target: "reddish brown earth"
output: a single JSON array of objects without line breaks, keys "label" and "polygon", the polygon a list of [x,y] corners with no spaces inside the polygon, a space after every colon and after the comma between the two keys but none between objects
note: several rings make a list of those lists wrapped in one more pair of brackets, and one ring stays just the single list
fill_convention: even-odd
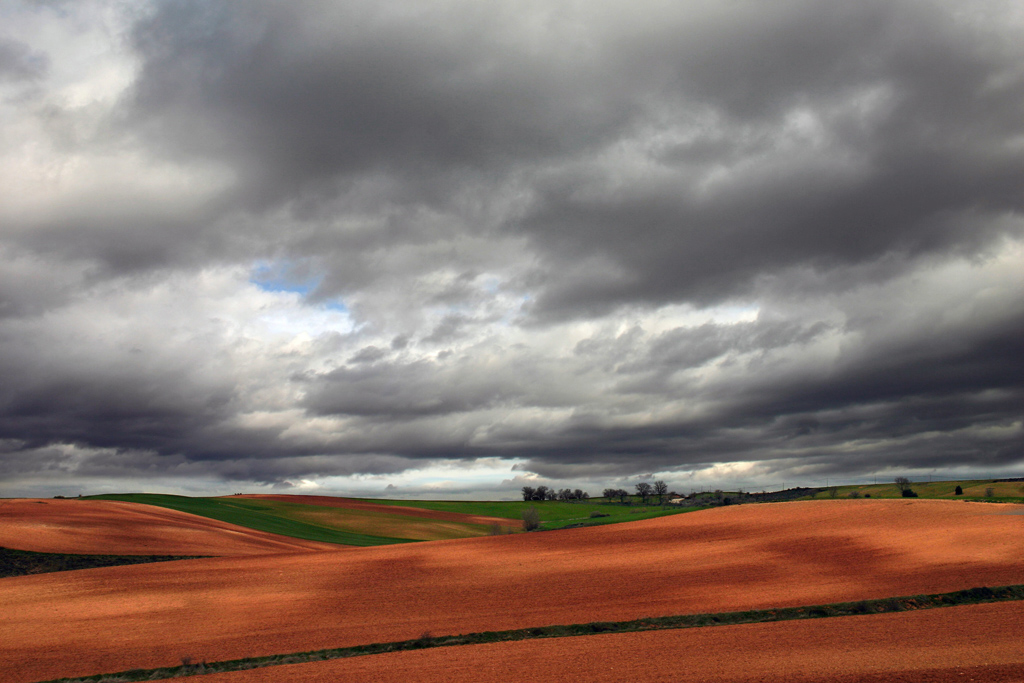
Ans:
[{"label": "reddish brown earth", "polygon": [[326,496],[262,494],[243,494],[229,498],[247,498],[271,500],[320,506],[390,514],[396,514],[440,521],[479,524],[499,523],[504,526],[521,526],[521,520],[431,510],[412,507],[380,504],[355,499]]},{"label": "reddish brown earth", "polygon": [[128,555],[208,555],[217,556],[250,555],[316,550],[338,549],[337,545],[298,539],[254,530],[211,519],[169,509],[127,502],[71,499],[0,499],[0,547],[37,552]]},{"label": "reddish brown earth", "polygon": [[737,506],[625,524],[550,532],[275,556],[217,558],[10,578],[0,581],[0,661],[10,662],[0,680],[23,681],[177,664],[183,656],[210,661],[414,638],[426,631],[439,635],[554,624],[821,603],[1024,583],[1024,516],[1004,513],[1023,510],[1022,506],[925,500],[838,500],[766,505]]},{"label": "reddish brown earth", "polygon": [[855,683],[945,683],[955,681],[1018,682],[1024,679],[1024,652],[1020,645],[1020,628],[1024,620],[1024,603],[1006,603],[948,608],[916,612],[777,623],[538,640],[421,650],[205,676],[202,683],[332,683],[339,681],[402,683],[441,681],[448,683],[485,683],[571,681],[594,683],[619,683],[630,680],[673,683],[750,683],[764,681]]}]

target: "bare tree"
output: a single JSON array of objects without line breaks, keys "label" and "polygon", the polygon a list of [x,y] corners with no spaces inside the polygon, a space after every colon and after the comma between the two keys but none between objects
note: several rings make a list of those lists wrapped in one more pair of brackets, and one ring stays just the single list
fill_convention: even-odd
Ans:
[{"label": "bare tree", "polygon": [[911,488],[911,481],[906,477],[901,476],[895,478],[895,483],[902,494],[904,492]]},{"label": "bare tree", "polygon": [[650,483],[646,482],[641,482],[634,485],[637,493],[641,498],[642,503],[646,505],[652,493],[653,489]]},{"label": "bare tree", "polygon": [[553,489],[548,489],[546,492],[546,500],[551,501],[557,500],[557,496],[558,496],[557,492]]},{"label": "bare tree", "polygon": [[659,501],[658,504],[663,506],[666,493],[667,495],[668,488],[666,482],[662,480],[654,481],[653,489],[653,493],[658,496]]},{"label": "bare tree", "polygon": [[616,494],[619,498],[621,503],[626,503],[629,496],[630,495],[628,491],[620,488],[616,490]]},{"label": "bare tree", "polygon": [[607,499],[610,502],[614,498],[618,497],[618,489],[612,488],[606,488],[603,492],[603,497]]},{"label": "bare tree", "polygon": [[523,486],[522,491],[523,501],[532,501],[536,493],[536,489],[532,487],[528,486]]}]

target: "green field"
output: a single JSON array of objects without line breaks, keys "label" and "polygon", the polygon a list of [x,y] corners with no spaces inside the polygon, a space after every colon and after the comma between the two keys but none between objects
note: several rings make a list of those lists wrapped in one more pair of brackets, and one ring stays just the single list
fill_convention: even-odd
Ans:
[{"label": "green field", "polygon": [[[490,525],[427,519],[409,516],[398,511],[394,514],[375,511],[355,510],[272,500],[231,497],[198,498],[174,495],[173,494],[110,494],[84,497],[96,500],[115,500],[159,506],[214,519],[261,531],[308,540],[355,546],[372,546],[398,543],[483,536],[491,533]],[[361,499],[376,504],[510,519],[510,523],[499,525],[503,533],[520,532],[522,511],[533,506],[539,511],[543,529],[549,530],[581,525],[590,526],[645,519],[695,510],[651,505],[608,503],[601,500],[584,502],[460,501],[410,501]],[[607,516],[590,517],[594,513]]]},{"label": "green field", "polygon": [[[473,515],[499,517],[519,520],[526,508],[532,507],[538,510],[542,524],[540,528],[549,530],[579,525],[600,525],[658,517],[692,511],[702,508],[683,508],[653,504],[641,505],[635,498],[628,504],[609,502],[602,498],[591,499],[584,501],[571,502],[555,501],[439,501],[362,499],[377,504],[409,507]],[[608,517],[592,518],[591,513],[599,513]]]},{"label": "green field", "polygon": [[[924,481],[912,481],[910,485],[919,498],[932,499],[956,499],[987,500],[995,502],[1020,502],[1024,497],[1024,482],[1001,482],[991,479],[980,480]],[[845,485],[836,487],[836,498],[849,498],[853,492],[862,497],[867,493],[872,498],[901,498],[901,492],[894,482],[865,485]],[[808,498],[822,499],[831,497],[830,490],[824,490]],[[960,497],[954,494],[957,484],[962,487],[963,493]],[[987,496],[987,489],[992,489],[992,497]]]},{"label": "green field", "polygon": [[371,546],[410,542],[418,539],[382,536],[356,532],[322,522],[308,521],[327,508],[300,504],[238,498],[196,498],[183,496],[159,494],[108,494],[86,497],[95,500],[116,500],[158,506],[218,520],[261,531],[308,540],[356,546]]},{"label": "green field", "polygon": [[[492,531],[488,525],[413,517],[396,510],[395,514],[371,510],[354,510],[272,500],[231,497],[199,498],[159,494],[111,494],[87,497],[102,500],[118,500],[165,507],[262,531],[308,540],[355,546],[371,546],[420,541],[485,536]],[[634,496],[625,504],[600,498],[583,501],[469,501],[360,499],[375,504],[508,519],[508,524],[499,525],[503,533],[520,532],[523,510],[532,507],[538,511],[542,530],[601,525],[640,520],[705,509],[715,504],[715,493],[698,494],[697,505],[684,507],[644,505]],[[1024,502],[1024,482],[997,482],[989,480],[912,482],[911,486],[921,499],[985,500],[995,502]],[[802,500],[854,497],[898,498],[902,495],[894,482],[868,485],[842,485],[820,490]],[[742,493],[725,491],[721,496],[731,498],[733,503],[752,503],[756,501]],[[958,484],[963,487],[963,496],[956,496],[953,491]]]}]

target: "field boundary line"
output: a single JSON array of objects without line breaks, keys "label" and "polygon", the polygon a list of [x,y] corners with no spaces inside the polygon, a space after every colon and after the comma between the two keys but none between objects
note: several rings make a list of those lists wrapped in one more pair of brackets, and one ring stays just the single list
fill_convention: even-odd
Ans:
[{"label": "field boundary line", "polygon": [[220,661],[195,663],[184,657],[180,666],[129,670],[119,672],[47,680],[38,683],[123,683],[166,679],[247,670],[272,666],[323,661],[352,657],[423,649],[550,638],[708,627],[880,614],[959,606],[1024,600],[1024,584],[997,587],[979,587],[945,593],[894,597],[818,605],[646,618],[628,621],[587,623],[546,626],[445,636],[433,636],[427,633],[416,639]]}]

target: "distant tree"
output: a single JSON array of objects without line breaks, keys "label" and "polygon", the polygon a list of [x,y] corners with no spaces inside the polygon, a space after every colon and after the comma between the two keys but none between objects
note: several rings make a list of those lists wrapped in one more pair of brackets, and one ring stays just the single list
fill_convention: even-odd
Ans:
[{"label": "distant tree", "polygon": [[895,477],[895,483],[902,494],[911,488],[911,481],[906,477]]},{"label": "distant tree", "polygon": [[829,497],[833,499],[837,498],[839,492],[838,487],[833,486],[828,489],[828,493]]},{"label": "distant tree", "polygon": [[558,496],[557,492],[553,489],[548,489],[546,492],[546,500],[553,501],[557,500],[557,496]]},{"label": "distant tree", "polygon": [[540,518],[538,510],[532,506],[526,508],[522,511],[523,527],[525,531],[532,531],[540,527]]},{"label": "distant tree", "polygon": [[522,491],[523,501],[533,501],[537,490],[533,487],[527,486],[523,486]]},{"label": "distant tree", "polygon": [[535,492],[534,499],[535,500],[543,501],[548,499],[548,495],[551,490],[546,486],[538,486]]},{"label": "distant tree", "polygon": [[562,501],[567,502],[573,499],[573,494],[571,490],[567,488],[561,489],[558,493],[557,499]]},{"label": "distant tree", "polygon": [[584,500],[589,499],[589,494],[582,490],[577,488],[573,492],[573,496],[576,500],[580,500],[580,501]]},{"label": "distant tree", "polygon": [[607,499],[610,503],[610,501],[618,496],[618,489],[612,488],[607,488],[603,490],[603,497]]},{"label": "distant tree", "polygon": [[630,495],[628,491],[620,488],[616,490],[616,494],[619,498],[621,503],[626,503],[629,496]]},{"label": "distant tree", "polygon": [[649,482],[641,482],[634,485],[637,493],[641,498],[642,504],[647,504],[648,500],[652,494],[653,488]]},{"label": "distant tree", "polygon": [[963,490],[961,486],[957,485],[955,489],[955,495],[959,496],[963,494]]},{"label": "distant tree", "polygon": [[668,491],[668,488],[666,482],[662,480],[654,481],[653,489],[653,493],[659,497],[658,505],[664,505],[664,499]]}]

